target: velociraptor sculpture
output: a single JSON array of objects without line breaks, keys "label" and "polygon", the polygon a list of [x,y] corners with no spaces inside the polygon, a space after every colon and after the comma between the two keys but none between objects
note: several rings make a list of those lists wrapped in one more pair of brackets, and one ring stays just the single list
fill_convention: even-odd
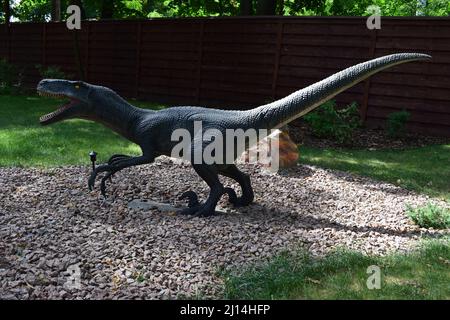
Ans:
[{"label": "velociraptor sculpture", "polygon": [[[295,119],[304,115],[341,92],[376,73],[387,68],[406,62],[431,59],[430,55],[415,53],[399,53],[374,59],[348,68],[279,100],[247,111],[221,110],[190,106],[180,107],[173,107],[159,111],[144,110],[131,105],[112,90],[105,87],[93,85],[84,82],[53,79],[44,79],[38,84],[37,91],[42,95],[70,98],[70,102],[60,107],[55,111],[40,118],[40,124],[45,125],[72,118],[79,118],[100,122],[141,147],[142,155],[135,157],[117,154],[112,156],[107,163],[94,168],[88,183],[89,188],[92,189],[98,173],[107,172],[101,181],[101,193],[105,195],[105,182],[113,174],[128,167],[150,163],[160,155],[170,156],[173,148],[178,142],[170,140],[174,129],[185,128],[195,140],[199,133],[194,131],[194,121],[201,121],[203,130],[214,129],[220,131],[225,138],[225,129],[268,129],[279,128]],[[188,208],[181,210],[181,214],[195,214],[201,216],[213,215],[217,203],[223,194],[228,194],[230,202],[236,206],[244,206],[250,204],[254,198],[249,176],[238,170],[234,163],[196,163],[190,158],[195,172],[210,186],[210,192],[206,201],[201,204],[193,191],[186,192],[180,197],[189,199]],[[238,182],[242,190],[242,194],[239,198],[233,189],[224,187],[220,182],[218,175],[222,175],[233,179]],[[203,149],[212,141],[203,139],[200,143]],[[237,150],[224,150],[225,153],[234,152],[233,161],[238,157]]]}]

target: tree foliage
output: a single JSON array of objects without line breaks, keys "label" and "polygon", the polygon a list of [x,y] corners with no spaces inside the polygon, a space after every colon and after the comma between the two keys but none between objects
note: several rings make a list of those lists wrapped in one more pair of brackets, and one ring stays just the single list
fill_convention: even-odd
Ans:
[{"label": "tree foliage", "polygon": [[[288,0],[61,0],[61,11],[64,19],[67,6],[71,4],[81,5],[84,17],[88,19],[125,19],[163,17],[191,17],[214,16],[255,15],[270,15],[279,14],[291,16],[300,15],[345,16],[361,16],[368,15],[367,6],[376,5],[380,7],[382,16],[412,16],[419,14],[431,16],[450,16],[450,0],[427,0],[427,7],[421,8],[418,0]],[[50,21],[52,0],[21,0],[13,5],[12,10],[13,16],[21,21]],[[5,15],[0,13],[0,17]]]}]

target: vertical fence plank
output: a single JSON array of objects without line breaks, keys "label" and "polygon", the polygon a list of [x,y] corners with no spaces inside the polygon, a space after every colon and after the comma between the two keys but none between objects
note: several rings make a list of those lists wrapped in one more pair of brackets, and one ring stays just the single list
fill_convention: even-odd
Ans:
[{"label": "vertical fence plank", "polygon": [[84,69],[85,75],[85,80],[88,81],[89,81],[90,77],[90,73],[89,75],[90,70],[89,66],[90,46],[90,22],[86,21],[82,23],[87,26],[86,27],[85,52],[85,65]]},{"label": "vertical fence plank", "polygon": [[[362,123],[365,123],[367,119],[367,115],[369,96],[370,91],[371,77],[370,77],[365,81],[364,88],[363,97],[361,109],[361,119]],[[371,40],[369,50],[369,59],[373,59],[374,58],[377,40],[377,29],[374,29],[371,33]]]},{"label": "vertical fence plank", "polygon": [[6,29],[6,33],[7,51],[7,59],[10,63],[11,59],[11,27],[11,23],[8,23],[5,25]]},{"label": "vertical fence plank", "polygon": [[135,82],[135,88],[134,92],[135,98],[138,98],[139,94],[140,84],[140,78],[141,60],[142,42],[142,22],[138,22],[137,25],[136,49],[136,61]]},{"label": "vertical fence plank", "polygon": [[41,26],[43,27],[42,36],[42,55],[41,62],[42,60],[42,65],[45,66],[47,62],[46,56],[47,56],[46,50],[47,32],[47,26],[48,25],[44,24]]},{"label": "vertical fence plank", "polygon": [[195,100],[197,104],[199,104],[201,99],[201,86],[202,70],[203,50],[204,40],[203,42],[205,24],[205,20],[200,21],[200,28],[198,42],[198,47],[197,51],[198,55],[197,68],[197,80],[196,87]]},{"label": "vertical fence plank", "polygon": [[278,27],[276,43],[276,49],[275,54],[274,67],[272,83],[272,99],[276,99],[276,94],[278,78],[278,74],[280,61],[281,52],[283,35],[284,23],[281,21],[278,22]]}]

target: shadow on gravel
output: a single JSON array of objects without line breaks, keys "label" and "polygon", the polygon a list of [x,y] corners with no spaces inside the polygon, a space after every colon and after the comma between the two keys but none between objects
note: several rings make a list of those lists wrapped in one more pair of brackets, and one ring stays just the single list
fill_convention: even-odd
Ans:
[{"label": "shadow on gravel", "polygon": [[[421,235],[421,231],[400,231],[385,227],[361,226],[347,225],[324,218],[317,218],[310,215],[301,215],[295,212],[286,213],[293,210],[287,207],[267,210],[267,208],[255,202],[252,206],[256,212],[252,214],[252,220],[259,219],[262,221],[268,213],[279,218],[277,222],[279,224],[292,227],[300,228],[308,230],[317,229],[331,228],[337,231],[350,231],[358,233],[376,232],[377,233],[408,238]],[[239,216],[243,218],[242,222],[246,223],[245,212],[240,212],[242,208],[236,208],[235,210],[242,214]],[[224,217],[227,215],[221,213]]]},{"label": "shadow on gravel", "polygon": [[[395,185],[385,181],[379,180],[372,178],[361,176],[347,172],[333,169],[319,168],[327,171],[326,172],[336,178],[336,179],[346,181],[363,187],[370,190],[384,192],[396,195],[402,196],[410,194],[414,192]],[[281,170],[279,174],[286,177],[291,178],[305,178],[314,174],[314,170],[307,166],[303,165],[298,167],[287,169]]]}]

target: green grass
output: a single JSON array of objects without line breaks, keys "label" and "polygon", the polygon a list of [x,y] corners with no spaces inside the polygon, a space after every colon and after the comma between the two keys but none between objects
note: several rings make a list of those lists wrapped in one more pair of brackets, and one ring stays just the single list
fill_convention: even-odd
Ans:
[{"label": "green grass", "polygon": [[408,206],[407,214],[415,223],[421,227],[428,228],[443,229],[450,228],[450,209],[441,207],[431,203],[428,203],[426,206],[414,208]]},{"label": "green grass", "polygon": [[[241,271],[233,271],[222,274],[225,280],[225,298],[230,299],[450,299],[450,248],[448,239],[436,240],[425,243],[418,251],[405,255],[395,254],[384,257],[370,257],[357,252],[337,251],[323,258],[313,258],[302,251],[296,255],[286,253],[279,255],[266,264],[250,267]],[[381,273],[380,289],[369,290],[366,285],[368,277],[367,268],[372,265],[379,266]]]},{"label": "green grass", "polygon": [[[113,153],[138,154],[140,151],[139,147],[116,134],[99,124],[82,120],[71,120],[44,127],[39,124],[39,116],[54,111],[61,102],[54,99],[32,96],[28,97],[20,96],[0,96],[0,166],[53,166],[73,164],[89,164],[88,152],[94,149],[99,155],[99,161],[106,161]],[[156,109],[162,106],[143,102],[131,101],[132,104],[142,107]]]},{"label": "green grass", "polygon": [[378,180],[390,182],[408,189],[423,193],[450,201],[450,144],[444,145],[435,145],[417,148],[401,150],[379,150],[375,151],[361,150],[348,150],[320,149],[303,146],[299,147],[300,153],[300,162],[315,165],[322,167],[352,172],[358,174],[371,177]]}]

